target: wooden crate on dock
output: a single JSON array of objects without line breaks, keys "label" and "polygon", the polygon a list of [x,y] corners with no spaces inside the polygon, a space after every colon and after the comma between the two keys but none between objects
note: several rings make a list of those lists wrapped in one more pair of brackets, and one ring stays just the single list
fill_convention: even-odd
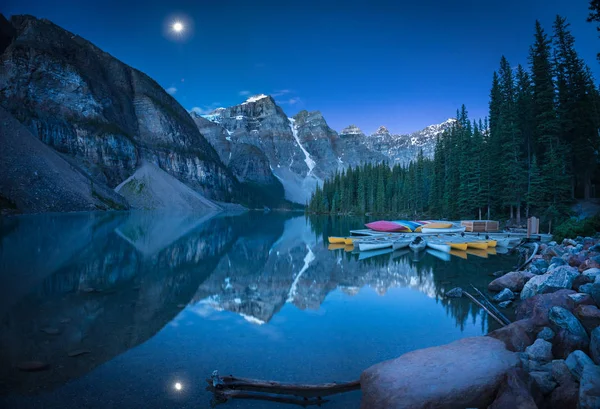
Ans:
[{"label": "wooden crate on dock", "polygon": [[494,232],[499,230],[499,224],[497,221],[487,220],[465,220],[460,222],[463,227],[464,225],[466,232]]}]

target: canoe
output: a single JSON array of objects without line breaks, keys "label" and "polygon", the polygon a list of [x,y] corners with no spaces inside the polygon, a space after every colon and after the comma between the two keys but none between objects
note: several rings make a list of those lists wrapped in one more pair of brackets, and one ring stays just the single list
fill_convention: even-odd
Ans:
[{"label": "canoe", "polygon": [[344,237],[340,237],[330,236],[328,239],[329,243],[334,244],[345,244],[345,239]]},{"label": "canoe", "polygon": [[451,223],[435,222],[431,222],[433,223],[428,223],[423,226],[423,228],[434,229],[446,229],[454,227],[455,226]]},{"label": "canoe", "polygon": [[502,247],[506,248],[511,247],[511,242],[512,240],[508,238],[504,239],[496,239],[497,246],[495,247]]},{"label": "canoe", "polygon": [[360,251],[368,251],[388,248],[392,248],[393,244],[392,240],[366,240],[358,242],[358,246]]},{"label": "canoe", "polygon": [[483,258],[488,258],[487,248],[485,249],[473,249],[469,248],[466,252],[468,255],[472,255],[477,256]]},{"label": "canoe", "polygon": [[428,234],[434,233],[432,234],[451,233],[461,233],[465,231],[465,227],[463,226],[456,226],[448,228],[429,228],[425,226],[421,229],[422,234],[423,233]]},{"label": "canoe", "polygon": [[456,250],[452,249],[450,252],[451,255],[454,256],[464,259],[468,259],[467,254],[465,251]]},{"label": "canoe", "polygon": [[418,252],[423,250],[427,247],[427,242],[418,236],[416,239],[409,243],[409,248],[415,252]]},{"label": "canoe", "polygon": [[409,228],[403,225],[396,223],[388,221],[378,221],[365,224],[366,227],[372,230],[380,232],[412,232]]},{"label": "canoe", "polygon": [[364,260],[373,257],[388,254],[393,252],[393,249],[389,248],[384,248],[386,249],[382,249],[371,251],[363,252],[359,253],[358,261],[359,260]]},{"label": "canoe", "polygon": [[394,250],[405,248],[409,246],[412,241],[412,239],[407,239],[401,238],[399,239],[394,241],[392,246]]},{"label": "canoe", "polygon": [[477,240],[471,240],[466,242],[467,245],[469,249],[474,249],[485,250],[489,247],[487,241],[483,240],[475,241]]},{"label": "canoe", "polygon": [[349,237],[345,237],[347,238],[344,238],[344,243],[347,245],[352,245],[354,240],[354,238]]},{"label": "canoe", "polygon": [[489,249],[489,247],[494,248],[497,246],[497,241],[492,239],[486,239],[486,240],[488,247]]},{"label": "canoe", "polygon": [[451,249],[463,251],[466,251],[468,246],[466,242],[452,241],[446,241],[446,244],[450,246],[452,248]]},{"label": "canoe", "polygon": [[451,255],[447,252],[440,251],[433,249],[429,248],[426,250],[427,254],[431,255],[443,261],[450,261],[451,257]]},{"label": "canoe", "polygon": [[450,245],[440,240],[432,239],[428,238],[426,242],[427,246],[432,249],[446,253],[449,253],[451,249]]}]

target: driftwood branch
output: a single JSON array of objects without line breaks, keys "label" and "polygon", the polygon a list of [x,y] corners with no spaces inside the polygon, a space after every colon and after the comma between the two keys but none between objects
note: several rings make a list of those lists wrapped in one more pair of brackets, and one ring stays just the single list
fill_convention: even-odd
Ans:
[{"label": "driftwood branch", "polygon": [[463,290],[462,294],[466,296],[472,301],[482,308],[483,309],[493,318],[502,326],[505,326],[506,324],[485,306],[469,293]]},{"label": "driftwood branch", "polygon": [[[294,384],[244,378],[239,378],[232,376],[219,376],[218,371],[214,371],[210,379],[206,379],[209,385],[207,389],[213,392],[218,401],[224,402],[230,399],[256,399],[301,405],[302,406],[319,405],[325,402],[321,397],[348,392],[360,389],[360,381],[356,381],[343,383],[307,384]],[[278,396],[272,395],[288,395],[302,398],[302,399]]]},{"label": "driftwood branch", "polygon": [[518,267],[516,271],[520,271],[522,269],[531,262],[537,253],[537,252],[539,249],[539,245],[538,243],[534,243],[534,250],[532,254],[522,265]]},{"label": "driftwood branch", "polygon": [[472,284],[470,284],[471,286],[478,294],[483,300],[484,302],[494,313],[496,315],[503,321],[505,325],[507,325],[511,324],[511,321],[499,311],[485,295],[477,288]]}]

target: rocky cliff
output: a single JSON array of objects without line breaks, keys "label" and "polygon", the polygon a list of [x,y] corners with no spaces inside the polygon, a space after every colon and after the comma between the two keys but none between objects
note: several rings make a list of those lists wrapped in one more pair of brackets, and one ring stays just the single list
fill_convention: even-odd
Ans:
[{"label": "rocky cliff", "polygon": [[10,21],[13,32],[2,28],[3,43],[9,37],[8,45],[0,57],[0,104],[42,141],[57,151],[67,155],[97,183],[113,188],[133,174],[143,161],[151,162],[206,196],[220,200],[232,199],[237,182],[229,170],[223,165],[214,149],[200,133],[194,122],[183,108],[153,80],[143,73],[126,65],[82,38],[59,27],[49,21],[27,16],[13,16]]}]

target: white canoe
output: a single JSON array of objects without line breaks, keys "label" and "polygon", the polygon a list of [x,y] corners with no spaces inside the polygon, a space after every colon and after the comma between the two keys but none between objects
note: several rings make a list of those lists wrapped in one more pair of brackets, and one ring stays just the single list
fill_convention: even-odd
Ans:
[{"label": "white canoe", "polygon": [[368,251],[388,248],[392,248],[393,242],[389,240],[364,240],[358,241],[358,246],[360,251]]},{"label": "white canoe", "polygon": [[451,247],[451,246],[441,241],[431,239],[427,239],[426,242],[428,247],[434,250],[435,250],[446,253],[450,253]]},{"label": "white canoe", "polygon": [[461,233],[465,231],[465,227],[463,226],[455,226],[457,227],[445,228],[431,228],[423,227],[421,230],[422,233],[428,234],[432,234],[453,233]]},{"label": "white canoe", "polygon": [[424,240],[419,241],[421,242],[415,243],[413,240],[409,245],[410,249],[414,251],[414,252],[418,252],[423,250],[426,248],[427,244]]},{"label": "white canoe", "polygon": [[395,250],[405,248],[409,246],[412,241],[412,239],[401,239],[403,238],[396,240],[393,243],[393,249]]}]

